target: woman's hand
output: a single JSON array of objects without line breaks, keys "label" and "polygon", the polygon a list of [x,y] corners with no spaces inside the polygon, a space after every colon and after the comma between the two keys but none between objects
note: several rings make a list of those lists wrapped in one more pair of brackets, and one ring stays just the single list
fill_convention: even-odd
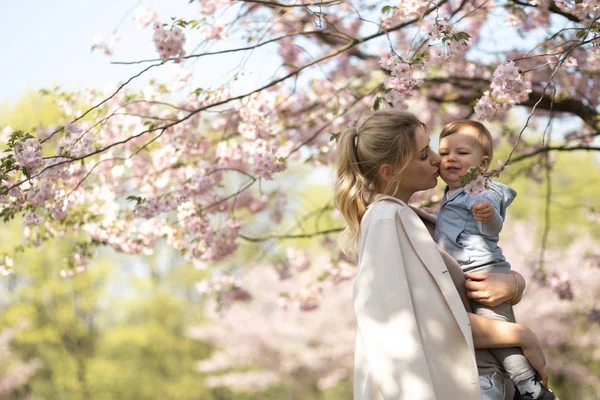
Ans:
[{"label": "woman's hand", "polygon": [[[515,305],[518,301],[512,301],[513,300],[520,300],[521,294],[525,286],[525,282],[521,275],[515,273],[507,274],[490,273],[486,272],[472,273],[465,273],[467,280],[465,284],[467,291],[467,296],[471,299],[487,306],[494,307],[505,302],[510,301]],[[517,286],[517,279],[522,283]]]},{"label": "woman's hand", "polygon": [[546,366],[546,359],[538,339],[532,331],[522,325],[523,334],[522,344],[521,346],[524,354],[533,368],[537,371],[540,378],[547,389],[548,386],[548,377],[545,366]]}]

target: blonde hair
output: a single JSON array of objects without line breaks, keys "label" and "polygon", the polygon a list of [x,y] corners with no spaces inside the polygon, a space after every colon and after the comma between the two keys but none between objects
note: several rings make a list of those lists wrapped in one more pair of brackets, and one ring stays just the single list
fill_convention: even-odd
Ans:
[{"label": "blonde hair", "polygon": [[488,155],[490,163],[493,157],[493,146],[491,133],[489,131],[483,124],[477,121],[463,119],[451,122],[445,125],[440,134],[439,138],[440,140],[445,137],[458,132],[466,127],[470,127],[476,130],[478,134],[477,139],[483,151],[484,155]]},{"label": "blonde hair", "polygon": [[[412,113],[394,109],[387,109],[374,112],[355,128],[349,128],[340,135],[337,142],[337,177],[334,188],[334,205],[340,211],[347,223],[347,227],[342,235],[342,246],[345,252],[355,253],[357,248],[361,221],[368,205],[372,203],[376,194],[380,191],[388,192],[394,186],[392,193],[396,193],[399,188],[401,176],[405,169],[416,156],[417,151],[416,132],[419,127],[427,130],[426,126]],[[384,189],[379,174],[380,165],[387,164],[394,168],[394,177]]]}]

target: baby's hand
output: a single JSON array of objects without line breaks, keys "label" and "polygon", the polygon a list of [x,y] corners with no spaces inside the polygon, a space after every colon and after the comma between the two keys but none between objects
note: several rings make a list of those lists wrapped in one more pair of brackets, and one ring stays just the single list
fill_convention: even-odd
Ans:
[{"label": "baby's hand", "polygon": [[482,222],[489,222],[492,218],[494,214],[494,209],[491,203],[487,201],[483,201],[476,204],[472,207],[472,212],[476,220]]}]

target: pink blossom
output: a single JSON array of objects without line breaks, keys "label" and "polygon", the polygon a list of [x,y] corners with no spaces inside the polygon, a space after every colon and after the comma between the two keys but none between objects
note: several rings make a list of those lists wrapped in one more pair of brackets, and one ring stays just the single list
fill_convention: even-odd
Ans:
[{"label": "pink blossom", "polygon": [[486,91],[475,107],[475,112],[478,118],[491,121],[504,118],[508,112],[514,105],[527,100],[531,91],[531,82],[523,81],[521,74],[513,61],[497,66],[493,76],[491,87],[492,91]]},{"label": "pink blossom", "polygon": [[185,36],[179,27],[174,27],[167,31],[159,22],[155,22],[153,26],[154,28],[154,33],[153,40],[156,48],[162,60],[167,60],[172,57],[176,57],[176,62],[181,62],[183,56],[185,56],[185,51],[183,50],[183,46],[186,40]]},{"label": "pink blossom", "polygon": [[488,187],[488,179],[482,175],[478,175],[475,179],[472,180],[464,186],[464,190],[471,196],[478,197],[484,194]]},{"label": "pink blossom", "polygon": [[204,29],[203,33],[205,41],[206,40],[216,40],[221,39],[227,36],[226,31],[224,26],[219,24],[215,24],[208,26]]},{"label": "pink blossom", "polygon": [[200,1],[200,13],[208,15],[210,15],[214,14],[217,9],[224,6],[232,3],[232,0],[204,0]]},{"label": "pink blossom", "polygon": [[394,26],[410,18],[419,18],[426,9],[430,2],[426,0],[403,0],[399,6],[394,8],[392,12],[388,12],[382,19],[382,25],[387,28]]},{"label": "pink blossom", "polygon": [[390,72],[395,64],[395,62],[394,57],[389,53],[383,53],[379,62],[379,63],[383,69],[390,70]]},{"label": "pink blossom", "polygon": [[274,149],[270,148],[266,141],[259,139],[251,143],[246,143],[244,149],[250,155],[251,171],[270,181],[274,173],[283,172],[287,166],[287,161],[278,154]]},{"label": "pink blossom", "polygon": [[181,67],[177,67],[171,72],[170,80],[167,84],[167,89],[172,92],[178,91],[182,89],[189,84],[192,78],[192,73],[188,70]]},{"label": "pink blossom", "polygon": [[75,123],[67,122],[64,127],[66,132],[70,133],[71,134],[80,134],[84,131],[82,129],[78,127]]},{"label": "pink blossom", "polygon": [[135,11],[135,19],[137,22],[139,28],[144,28],[151,24],[157,17],[157,13],[146,8],[140,5]]},{"label": "pink blossom", "polygon": [[39,215],[35,214],[28,214],[25,216],[24,225],[27,226],[33,226],[40,225],[41,223],[41,219]]},{"label": "pink blossom", "polygon": [[390,90],[385,97],[387,101],[392,103],[394,107],[407,108],[406,100],[412,92],[422,81],[414,76],[410,65],[407,63],[390,55],[384,55],[382,58],[382,67],[391,70],[391,77],[386,78],[384,81],[384,87]]},{"label": "pink blossom", "polygon": [[31,188],[28,193],[27,199],[33,206],[37,208],[41,207],[46,204],[48,200],[52,198],[54,193],[54,189],[52,184],[48,182],[43,182],[42,184],[36,187]]},{"label": "pink blossom", "polygon": [[550,278],[550,285],[559,298],[563,300],[573,300],[574,296],[569,279],[569,276],[567,272],[557,273],[558,272],[553,272]]},{"label": "pink blossom", "polygon": [[34,138],[29,138],[23,142],[19,142],[15,144],[14,149],[14,153],[15,159],[18,165],[22,168],[32,171],[36,170],[43,162],[42,157],[42,150],[40,142]]}]

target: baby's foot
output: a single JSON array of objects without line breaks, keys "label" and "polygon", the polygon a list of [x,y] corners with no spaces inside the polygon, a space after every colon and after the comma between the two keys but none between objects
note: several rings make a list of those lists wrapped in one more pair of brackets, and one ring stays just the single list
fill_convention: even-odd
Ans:
[{"label": "baby's foot", "polygon": [[549,389],[545,388],[536,376],[517,383],[517,392],[515,396],[515,400],[559,400]]}]

